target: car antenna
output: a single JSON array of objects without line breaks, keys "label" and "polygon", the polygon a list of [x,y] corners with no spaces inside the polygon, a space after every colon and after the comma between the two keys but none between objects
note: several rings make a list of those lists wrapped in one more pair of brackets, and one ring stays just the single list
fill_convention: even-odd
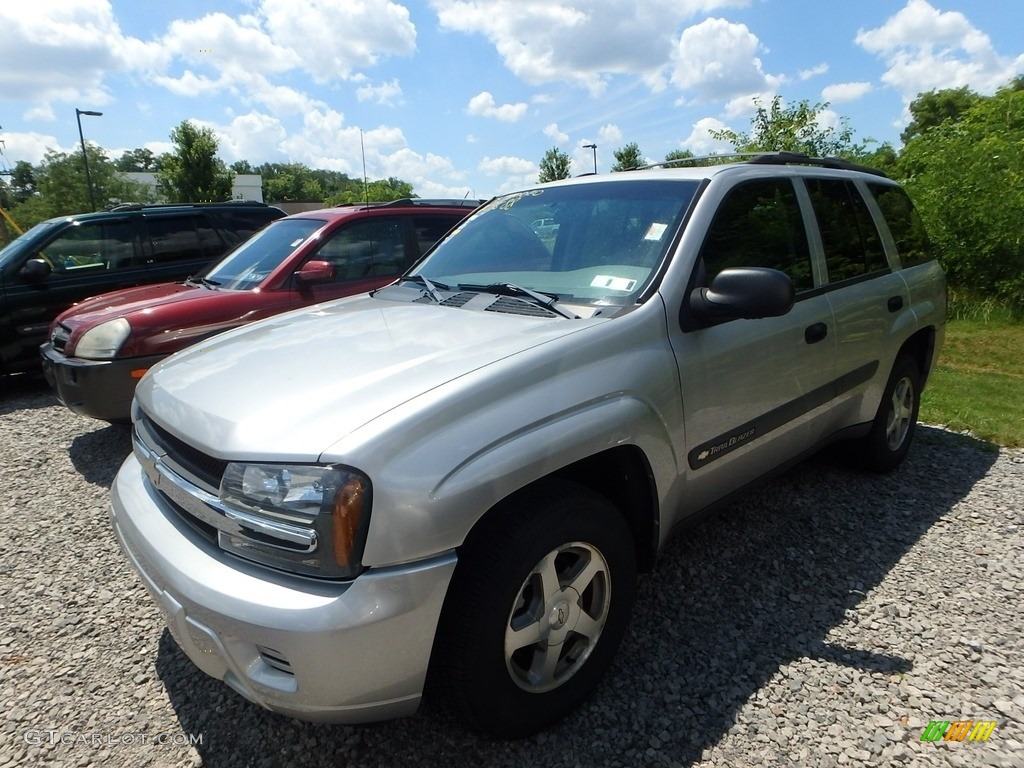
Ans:
[{"label": "car antenna", "polygon": [[360,127],[360,138],[361,154],[363,171],[364,193],[364,204],[369,208],[368,189],[366,170],[365,153],[363,138],[363,132]]}]

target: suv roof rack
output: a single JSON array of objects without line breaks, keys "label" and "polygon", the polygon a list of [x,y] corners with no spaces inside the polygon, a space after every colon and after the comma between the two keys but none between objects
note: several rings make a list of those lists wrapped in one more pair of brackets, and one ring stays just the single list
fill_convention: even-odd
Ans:
[{"label": "suv roof rack", "polygon": [[740,152],[715,154],[676,159],[665,162],[652,164],[629,170],[641,170],[682,165],[698,165],[702,163],[719,162],[734,159],[740,159],[751,164],[779,165],[796,164],[863,172],[881,177],[888,178],[886,174],[880,170],[835,157],[813,157],[805,154],[786,151],[774,152]]},{"label": "suv roof rack", "polygon": [[407,206],[442,207],[452,207],[475,208],[487,201],[467,198],[437,199],[413,198],[404,198],[395,200],[382,202],[356,203],[342,204],[372,207],[403,207]]},{"label": "suv roof rack", "polygon": [[151,209],[174,208],[187,208],[217,206],[236,205],[256,206],[269,207],[267,203],[249,200],[233,200],[219,202],[179,203],[120,203],[104,210],[109,211],[121,211]]}]

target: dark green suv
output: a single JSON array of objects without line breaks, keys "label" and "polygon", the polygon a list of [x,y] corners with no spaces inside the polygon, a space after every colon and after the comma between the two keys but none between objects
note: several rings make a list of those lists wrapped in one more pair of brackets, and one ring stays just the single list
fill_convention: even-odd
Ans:
[{"label": "dark green suv", "polygon": [[74,303],[91,296],[126,287],[179,280],[194,274],[269,222],[285,215],[280,209],[260,203],[232,202],[224,203],[157,205],[123,205],[108,211],[55,218],[40,223],[0,250],[0,375],[38,368],[40,343],[44,342],[50,321]]}]

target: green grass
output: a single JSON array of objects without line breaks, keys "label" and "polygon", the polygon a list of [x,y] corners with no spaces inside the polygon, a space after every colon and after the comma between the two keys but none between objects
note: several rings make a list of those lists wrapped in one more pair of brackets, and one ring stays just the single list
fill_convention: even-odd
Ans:
[{"label": "green grass", "polygon": [[996,312],[985,319],[976,315],[970,319],[951,319],[947,325],[945,343],[922,399],[920,421],[932,424],[941,424],[958,431],[969,430],[973,436],[1006,446],[1024,447],[1024,323],[1016,322],[1004,313]]}]

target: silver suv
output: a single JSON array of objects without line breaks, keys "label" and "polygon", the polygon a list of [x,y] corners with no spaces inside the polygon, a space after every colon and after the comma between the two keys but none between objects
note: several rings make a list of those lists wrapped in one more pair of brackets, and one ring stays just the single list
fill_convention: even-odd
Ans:
[{"label": "silver suv", "polygon": [[[653,169],[561,181],[498,197],[477,211],[398,281],[371,294],[313,306],[226,333],[158,364],[140,381],[133,410],[134,448],[113,485],[112,520],[123,548],[164,612],[176,641],[199,668],[266,708],[309,721],[358,722],[411,714],[429,678],[473,727],[501,736],[522,736],[555,722],[583,702],[609,665],[629,619],[636,575],[651,568],[674,527],[831,441],[846,438],[865,467],[886,472],[901,463],[913,438],[921,391],[944,336],[945,287],[919,219],[901,187],[879,174],[834,160],[774,154],[723,166]],[[540,238],[532,224],[553,220],[553,236]]]}]

